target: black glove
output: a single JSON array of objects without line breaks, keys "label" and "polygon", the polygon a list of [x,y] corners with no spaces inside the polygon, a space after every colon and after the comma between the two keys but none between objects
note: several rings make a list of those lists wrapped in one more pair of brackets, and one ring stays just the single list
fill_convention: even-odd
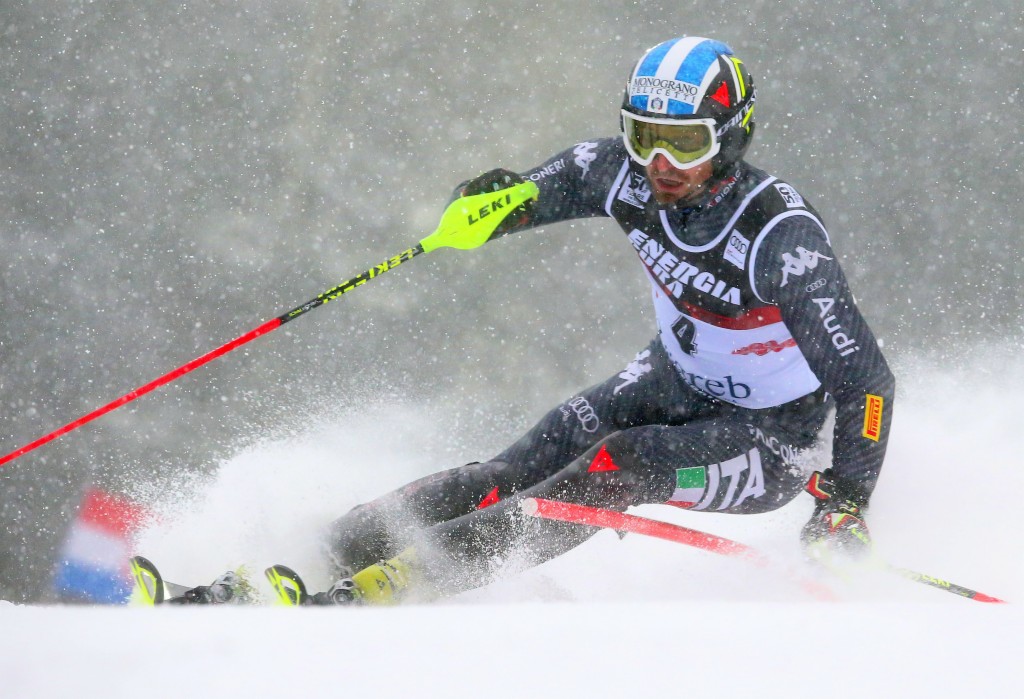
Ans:
[{"label": "black glove", "polygon": [[[497,168],[484,173],[464,184],[459,191],[461,196],[469,196],[502,190],[525,182],[525,179],[518,174],[507,169]],[[535,201],[531,199],[519,206],[506,216],[495,230],[490,239],[495,239],[515,229],[528,225]]]},{"label": "black glove", "polygon": [[862,557],[869,553],[871,548],[870,533],[863,519],[862,507],[868,500],[867,494],[856,484],[835,476],[830,469],[823,472],[815,472],[808,482],[805,489],[817,499],[814,512],[803,528],[800,536],[805,552],[810,558],[819,560],[837,554],[844,557],[854,559]]}]

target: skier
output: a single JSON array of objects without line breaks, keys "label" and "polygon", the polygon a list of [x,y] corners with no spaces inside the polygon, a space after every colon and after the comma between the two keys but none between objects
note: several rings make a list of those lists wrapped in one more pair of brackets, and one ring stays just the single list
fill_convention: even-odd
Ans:
[{"label": "skier", "polygon": [[[666,503],[689,509],[741,514],[766,512],[784,506],[806,488],[817,504],[800,537],[807,550],[866,551],[871,540],[863,515],[882,467],[893,409],[894,379],[869,327],[858,310],[821,217],[794,186],[743,161],[755,130],[755,87],[746,66],[725,44],[698,36],[663,42],[644,53],[629,75],[619,117],[621,136],[578,143],[523,174],[497,168],[463,184],[456,192],[464,197],[533,180],[540,198],[519,208],[501,224],[493,237],[577,218],[607,216],[619,223],[651,283],[658,334],[622,371],[566,400],[498,456],[425,477],[349,512],[331,526],[326,543],[341,581],[309,599],[320,604],[383,603],[448,595],[488,583],[506,561],[532,566],[566,552],[596,532],[595,528],[523,516],[520,500],[535,496],[619,510],[644,503]],[[831,408],[835,411],[830,468],[816,472],[808,462]],[[195,601],[211,601],[208,588],[195,589]]]}]

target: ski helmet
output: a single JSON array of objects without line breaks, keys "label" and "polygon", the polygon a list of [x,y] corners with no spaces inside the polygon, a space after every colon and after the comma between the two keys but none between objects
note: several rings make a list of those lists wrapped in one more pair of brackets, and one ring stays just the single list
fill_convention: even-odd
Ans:
[{"label": "ski helmet", "polygon": [[661,152],[677,167],[684,169],[712,160],[715,177],[724,177],[743,156],[752,138],[755,126],[753,116],[756,95],[752,79],[744,65],[726,44],[702,37],[683,37],[661,43],[647,51],[635,66],[626,85],[620,120],[626,147],[632,158],[642,165],[647,165]]}]

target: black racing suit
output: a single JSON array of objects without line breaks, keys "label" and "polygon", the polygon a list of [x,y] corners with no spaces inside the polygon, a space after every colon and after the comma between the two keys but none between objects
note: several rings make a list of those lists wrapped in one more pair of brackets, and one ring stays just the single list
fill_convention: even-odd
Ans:
[{"label": "black racing suit", "polygon": [[800,459],[816,443],[832,404],[836,411],[831,464],[835,475],[853,483],[870,496],[883,462],[893,405],[894,379],[868,326],[858,310],[819,216],[793,187],[743,162],[711,189],[700,206],[684,209],[658,208],[643,169],[630,160],[620,139],[610,138],[575,145],[523,175],[537,184],[541,192],[527,228],[585,217],[610,216],[620,224],[650,280],[660,333],[622,372],[567,399],[506,450],[491,459],[427,476],[350,512],[332,525],[328,543],[334,563],[358,570],[414,545],[435,587],[451,592],[486,583],[497,561],[541,562],[573,548],[595,532],[591,527],[521,517],[518,502],[526,496],[569,501],[619,510],[643,503],[667,503],[691,509],[753,514],[778,508],[797,496],[814,466]]}]

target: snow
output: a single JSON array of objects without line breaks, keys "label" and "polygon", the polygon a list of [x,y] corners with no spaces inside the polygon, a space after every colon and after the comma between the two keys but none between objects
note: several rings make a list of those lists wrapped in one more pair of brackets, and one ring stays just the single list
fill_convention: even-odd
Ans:
[{"label": "snow", "polygon": [[820,604],[684,600],[656,603],[633,599],[624,602],[492,603],[372,610],[255,608],[181,609],[4,609],[4,697],[264,697],[275,696],[320,697],[371,696],[394,697],[601,697],[647,695],[710,697],[819,697],[823,696],[934,697],[1002,696],[1019,683],[1020,615],[1018,608],[954,602]]},{"label": "snow", "polygon": [[[936,697],[1006,696],[1020,686],[1024,631],[1024,563],[1016,499],[1024,484],[1021,400],[1005,388],[1024,385],[1024,366],[1013,344],[978,358],[895,367],[902,384],[889,456],[869,520],[880,555],[888,561],[1007,599],[1010,605],[981,604],[883,573],[860,574],[847,581],[828,579],[841,601],[817,602],[785,576],[678,544],[605,532],[560,559],[438,604],[380,609],[291,609],[275,607],[174,608],[19,606],[0,601],[0,697],[248,696],[521,697],[604,697],[658,693],[691,697],[819,697],[823,696]],[[224,462],[213,477],[162,499],[160,519],[139,537],[137,549],[154,560],[173,581],[199,584],[240,563],[257,572],[272,562],[285,562],[305,573],[315,589],[330,583],[312,532],[353,504],[453,461],[450,447],[430,441],[437,410],[429,405],[382,405],[365,414],[333,417],[289,439],[257,445]],[[787,566],[800,565],[794,537],[811,504],[802,498],[775,513],[741,518],[648,505],[634,511],[742,541]]]}]

